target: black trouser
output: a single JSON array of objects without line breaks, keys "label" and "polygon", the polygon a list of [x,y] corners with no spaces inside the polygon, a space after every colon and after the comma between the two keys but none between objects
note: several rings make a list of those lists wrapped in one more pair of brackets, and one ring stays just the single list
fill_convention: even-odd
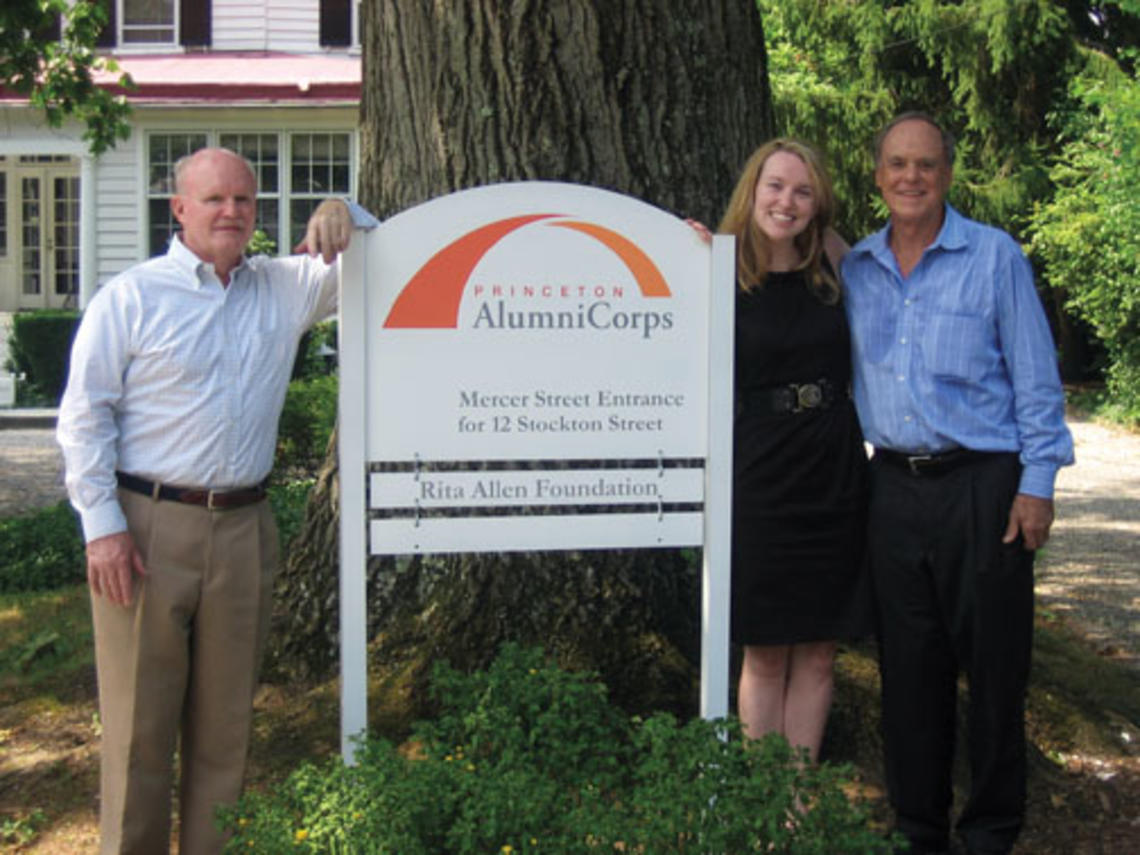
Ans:
[{"label": "black trouser", "polygon": [[971,851],[1003,853],[1012,848],[1024,816],[1026,761],[1024,711],[1032,638],[1033,602],[1033,553],[1024,549],[1020,538],[1011,544],[1001,544],[1021,470],[1016,454],[995,454],[974,458],[941,475],[916,475],[882,460],[873,463],[869,544],[879,621],[880,663],[883,685],[883,722],[888,790],[899,828],[917,851],[940,851],[948,848],[956,717],[957,675],[964,670],[969,682],[968,732],[971,793],[956,826]]}]

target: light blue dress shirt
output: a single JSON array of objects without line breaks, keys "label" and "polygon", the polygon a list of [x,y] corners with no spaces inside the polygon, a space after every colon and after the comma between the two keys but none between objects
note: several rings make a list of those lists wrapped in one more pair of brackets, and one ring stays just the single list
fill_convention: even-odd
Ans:
[{"label": "light blue dress shirt", "polygon": [[1073,462],[1073,442],[1064,420],[1064,399],[1051,332],[1034,286],[1031,267],[1015,241],[1005,232],[968,219],[947,205],[942,229],[908,277],[903,277],[888,243],[889,226],[859,242],[846,256],[841,267],[852,339],[855,402],[866,439],[876,447],[911,453],[935,453],[959,447],[980,451],[1019,452],[1023,468],[1019,492],[1051,499],[1057,468]]}]

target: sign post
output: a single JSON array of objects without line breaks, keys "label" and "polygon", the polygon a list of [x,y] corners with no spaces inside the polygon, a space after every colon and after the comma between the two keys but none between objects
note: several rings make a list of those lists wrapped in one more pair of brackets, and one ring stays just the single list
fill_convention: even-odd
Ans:
[{"label": "sign post", "polygon": [[351,760],[353,740],[367,726],[365,565],[370,554],[703,546],[701,714],[709,719],[727,713],[732,428],[733,240],[716,236],[711,248],[679,219],[640,201],[604,190],[568,184],[529,182],[488,186],[441,197],[393,217],[358,240],[342,258],[340,393],[342,749]]}]

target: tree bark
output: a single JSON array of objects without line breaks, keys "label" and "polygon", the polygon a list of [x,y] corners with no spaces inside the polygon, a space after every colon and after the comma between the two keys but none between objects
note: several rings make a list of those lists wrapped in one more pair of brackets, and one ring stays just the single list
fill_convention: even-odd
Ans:
[{"label": "tree bark", "polygon": [[[752,0],[474,0],[440,3],[435,0],[370,0],[364,7],[360,201],[382,218],[443,193],[493,182],[538,179],[578,182],[624,192],[676,213],[716,222],[747,154],[773,132],[761,19]],[[664,707],[691,713],[695,697],[699,628],[698,554],[691,550],[632,550],[571,553],[501,554],[370,560],[368,571],[370,662],[374,679],[379,672],[412,669],[413,715],[423,712],[421,682],[431,662],[444,657],[458,667],[482,667],[505,639],[541,644],[567,664],[598,669],[618,701],[633,711]],[[336,458],[330,453],[310,501],[307,523],[279,581],[278,618],[271,650],[278,667],[324,674],[337,661]]]},{"label": "tree bark", "polygon": [[374,0],[365,7],[360,199],[382,218],[443,193],[493,182],[538,179],[580,182],[624,192],[674,212],[711,221],[721,212],[746,155],[773,132],[761,19],[751,0],[468,0],[444,4],[429,0]]}]

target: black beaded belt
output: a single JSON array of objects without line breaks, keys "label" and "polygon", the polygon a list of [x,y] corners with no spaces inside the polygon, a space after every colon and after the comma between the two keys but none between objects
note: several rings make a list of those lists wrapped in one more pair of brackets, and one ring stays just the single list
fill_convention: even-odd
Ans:
[{"label": "black beaded belt", "polygon": [[744,411],[766,414],[792,414],[814,409],[826,409],[832,406],[839,397],[836,385],[824,377],[815,382],[743,389],[736,395],[737,413]]},{"label": "black beaded belt", "polygon": [[994,453],[958,448],[938,453],[924,454],[911,454],[887,449],[875,448],[874,459],[898,468],[902,468],[915,476],[935,476],[944,474],[968,463],[991,457]]},{"label": "black beaded belt", "polygon": [[171,501],[200,506],[213,510],[227,510],[241,507],[261,501],[267,497],[266,482],[249,487],[224,490],[209,490],[202,488],[188,488],[162,484],[121,472],[115,472],[119,487],[159,500]]}]

